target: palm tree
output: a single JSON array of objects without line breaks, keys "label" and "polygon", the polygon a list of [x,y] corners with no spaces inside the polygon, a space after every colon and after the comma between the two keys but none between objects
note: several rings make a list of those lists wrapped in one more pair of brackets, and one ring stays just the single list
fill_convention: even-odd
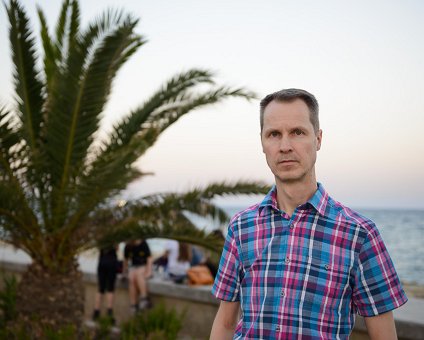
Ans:
[{"label": "palm tree", "polygon": [[218,216],[222,222],[226,217],[224,212],[210,202],[216,195],[265,192],[267,187],[259,183],[218,183],[184,193],[173,193],[150,195],[119,206],[112,205],[113,200],[134,180],[145,174],[133,165],[155,142],[163,131],[188,112],[233,97],[251,99],[255,95],[243,89],[215,85],[212,72],[200,69],[193,69],[174,76],[140,105],[115,124],[107,138],[100,139],[97,134],[103,110],[110,94],[112,82],[121,66],[145,43],[144,37],[134,32],[138,20],[120,11],[109,10],[82,30],[78,0],[64,0],[56,27],[52,36],[42,10],[38,8],[44,57],[40,59],[26,13],[17,0],[11,0],[6,7],[10,24],[10,39],[14,66],[15,106],[0,108],[0,239],[26,252],[33,260],[22,277],[18,289],[18,310],[20,321],[29,324],[32,319],[39,325],[47,324],[55,327],[67,324],[80,324],[83,318],[83,286],[76,259],[79,252],[94,246],[99,242],[117,241],[132,237],[166,237],[192,242],[215,250],[220,244],[204,232],[197,230],[183,212],[190,211],[203,216]]}]

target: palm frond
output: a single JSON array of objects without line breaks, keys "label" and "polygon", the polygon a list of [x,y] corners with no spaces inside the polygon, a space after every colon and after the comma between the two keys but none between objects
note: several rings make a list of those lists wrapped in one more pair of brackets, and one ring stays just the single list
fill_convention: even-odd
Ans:
[{"label": "palm frond", "polygon": [[47,22],[44,13],[41,8],[37,6],[38,17],[39,17],[41,28],[41,38],[43,46],[44,52],[44,65],[45,81],[47,88],[47,93],[51,92],[52,80],[57,69],[57,61],[56,48],[50,36]]},{"label": "palm frond", "polygon": [[[5,163],[8,167],[16,161],[15,153],[12,152],[14,147],[18,145],[20,141],[20,137],[17,131],[15,117],[12,112],[8,110],[4,107],[0,107],[0,154]],[[0,178],[4,175],[4,171],[0,171]],[[4,170],[0,162],[0,169]]]},{"label": "palm frond", "polygon": [[186,211],[205,217],[217,218],[221,223],[228,222],[229,218],[224,210],[212,203],[211,199],[220,196],[247,194],[249,195],[256,194],[265,194],[270,190],[270,186],[261,182],[245,181],[240,181],[233,183],[223,182],[210,184],[204,188],[196,188],[183,193],[166,193],[149,195],[142,198],[133,205],[129,204],[132,208],[132,214],[135,216],[148,216],[149,211],[155,211],[156,206],[156,215],[160,213],[165,219],[172,220],[173,212]]},{"label": "palm frond", "polygon": [[190,212],[203,217],[209,217],[213,219],[218,219],[220,223],[228,222],[229,218],[225,211],[206,199],[202,199],[201,195],[199,191],[192,191],[184,193],[165,193],[149,195],[133,202],[127,204],[132,216],[136,216],[143,217],[143,221],[152,221],[152,223],[157,219],[172,221],[176,219],[180,212]]},{"label": "palm frond", "polygon": [[68,13],[70,6],[70,0],[64,0],[61,9],[55,32],[56,32],[56,51],[57,61],[60,62],[62,61],[63,51],[64,41],[66,34],[66,30],[68,18]]},{"label": "palm frond", "polygon": [[[225,99],[233,97],[239,97],[247,99],[251,99],[257,97],[254,93],[241,88],[220,87],[214,90],[210,90],[203,94],[193,94],[192,91],[196,85],[203,84],[214,84],[213,75],[209,70],[193,69],[174,76],[148,100],[141,106],[132,112],[114,127],[110,140],[99,154],[99,158],[108,157],[108,153],[113,152],[122,145],[128,143],[136,134],[143,134],[150,137],[146,140],[149,148],[155,143],[161,132],[162,132],[185,114],[197,108],[220,102]],[[137,155],[139,157],[148,149],[146,148]]]},{"label": "palm frond", "polygon": [[[137,22],[128,17],[123,24],[105,37],[93,56],[92,61],[81,70],[82,63],[80,56],[82,52],[78,48],[70,51],[67,83],[73,83],[76,91],[68,90],[69,98],[63,98],[67,96],[62,94],[62,99],[71,104],[69,112],[63,112],[63,106],[54,105],[51,110],[54,117],[48,127],[48,148],[51,154],[63,156],[53,164],[53,179],[59,181],[53,183],[58,192],[54,196],[55,205],[54,214],[58,217],[56,225],[62,224],[65,217],[62,211],[65,205],[69,203],[65,198],[65,192],[75,177],[81,173],[80,169],[82,168],[94,135],[98,128],[100,115],[108,98],[111,86],[116,73],[123,63],[143,42],[142,38],[132,33]],[[80,71],[81,77],[75,82],[73,78]],[[67,127],[62,126],[65,121]],[[59,131],[53,127],[60,127]]]},{"label": "palm frond", "polygon": [[211,184],[203,188],[193,189],[184,193],[168,193],[149,195],[145,196],[138,200],[129,202],[123,208],[108,208],[108,217],[100,222],[93,222],[91,231],[101,235],[102,242],[118,242],[138,238],[169,238],[198,245],[216,251],[222,250],[222,240],[204,230],[197,228],[183,213],[190,212],[200,216],[218,219],[220,223],[228,223],[229,217],[225,211],[210,201],[215,197],[227,195],[250,194],[260,194],[267,193],[271,187],[263,183],[257,182],[240,181],[232,184],[224,182]]},{"label": "palm frond", "polygon": [[25,152],[21,151],[26,147],[21,142],[20,135],[14,122],[12,113],[3,107],[0,110],[0,207],[3,211],[7,211],[11,214],[26,216],[28,217],[27,222],[33,224],[35,217],[27,202],[25,191],[25,180],[24,176],[27,165],[24,158]]},{"label": "palm frond", "polygon": [[208,70],[196,69],[191,70],[175,75],[153,94],[149,99],[114,126],[110,140],[107,144],[107,149],[106,153],[112,151],[120,145],[128,143],[134,135],[140,132],[140,128],[145,124],[149,117],[162,107],[184,100],[188,91],[197,85],[202,84],[211,84],[214,82],[212,73]]},{"label": "palm frond", "polygon": [[153,126],[162,132],[187,113],[201,107],[214,104],[220,102],[225,99],[231,97],[241,97],[247,99],[255,98],[255,94],[240,88],[234,89],[226,87],[221,87],[202,94],[189,96],[179,103],[165,107],[154,114],[150,118],[145,124],[149,127]]},{"label": "palm frond", "polygon": [[[123,123],[115,129],[116,133],[112,138],[114,143],[108,145],[105,149],[92,163],[88,169],[88,173],[84,177],[79,186],[82,197],[90,197],[90,199],[80,200],[92,208],[95,203],[102,192],[103,193],[124,189],[127,184],[137,176],[142,175],[133,172],[130,176],[125,176],[125,172],[132,170],[128,166],[135,162],[153,143],[156,139],[159,133],[155,128],[146,129],[143,133],[136,133],[140,130],[140,126],[155,106],[180,100],[182,96],[181,92],[199,83],[212,83],[211,72],[203,70],[193,70],[180,74],[174,77],[163,86],[138,112],[133,114]],[[84,195],[89,190],[90,195]],[[78,214],[78,216],[85,215],[87,211],[83,214]],[[95,190],[91,189],[95,186]]]},{"label": "palm frond", "polygon": [[79,5],[78,1],[73,0],[71,4],[71,10],[69,24],[69,44],[73,44],[77,43],[78,35],[79,37],[80,19],[80,12]]},{"label": "palm frond", "polygon": [[181,102],[170,105],[165,105],[149,115],[138,133],[144,133],[150,136],[150,138],[146,140],[148,147],[141,151],[145,151],[150,147],[154,145],[161,133],[173,124],[184,115],[195,110],[195,109],[217,103],[229,97],[242,97],[248,99],[254,98],[254,94],[242,89],[231,89],[223,87],[219,89],[211,91],[207,93],[199,95],[192,95],[186,94]]},{"label": "palm frond", "polygon": [[213,183],[208,185],[202,189],[193,190],[194,192],[199,191],[202,199],[211,199],[217,196],[236,195],[245,195],[260,194],[264,194],[268,193],[271,187],[267,184],[263,182],[253,181],[238,181],[233,183],[226,181],[221,182]]},{"label": "palm frond", "polygon": [[218,252],[222,250],[223,241],[212,234],[204,230],[199,230],[198,228],[191,224],[178,225],[165,223],[161,225],[155,224],[147,224],[141,223],[136,219],[128,219],[120,223],[112,229],[113,231],[101,238],[99,242],[102,245],[106,245],[115,244],[119,242],[124,242],[133,239],[141,239],[160,238],[171,239],[192,244],[197,245],[215,252]]},{"label": "palm frond", "polygon": [[39,72],[36,68],[36,55],[35,42],[29,26],[29,20],[23,7],[16,1],[12,0],[7,10],[10,23],[10,29],[9,34],[12,51],[12,57],[14,65],[14,75],[15,89],[18,103],[18,116],[21,122],[22,134],[23,137],[31,149],[35,149],[38,143],[41,127],[43,123],[42,106],[42,89],[43,85],[39,79]]}]

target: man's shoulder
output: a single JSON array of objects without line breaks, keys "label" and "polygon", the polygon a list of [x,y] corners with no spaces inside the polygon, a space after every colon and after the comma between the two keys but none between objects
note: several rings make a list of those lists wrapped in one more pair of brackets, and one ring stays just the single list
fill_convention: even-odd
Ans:
[{"label": "man's shoulder", "polygon": [[350,225],[354,225],[362,229],[368,233],[372,232],[376,230],[376,226],[374,222],[357,211],[345,205],[340,202],[335,200],[330,197],[328,200],[328,207],[329,205],[328,213],[328,217],[336,221],[340,221]]},{"label": "man's shoulder", "polygon": [[259,212],[260,206],[261,205],[260,203],[256,203],[236,213],[231,219],[230,224],[235,223],[239,221],[243,221],[243,220],[256,217],[256,216]]}]

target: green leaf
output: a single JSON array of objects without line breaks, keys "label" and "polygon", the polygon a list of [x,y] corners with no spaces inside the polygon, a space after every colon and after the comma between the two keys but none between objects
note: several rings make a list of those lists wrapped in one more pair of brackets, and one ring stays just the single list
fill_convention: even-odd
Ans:
[{"label": "green leaf", "polygon": [[44,52],[44,72],[45,80],[47,88],[47,93],[51,93],[52,81],[57,70],[57,66],[59,62],[57,59],[56,48],[49,34],[48,25],[44,13],[40,7],[37,7],[38,16],[40,21],[41,29],[40,33],[42,41]]},{"label": "green leaf", "polygon": [[35,41],[29,26],[29,20],[22,6],[17,1],[12,0],[7,10],[10,23],[10,29],[9,34],[12,51],[12,58],[14,65],[14,79],[16,95],[18,107],[18,117],[21,123],[22,135],[28,145],[33,149],[37,148],[41,127],[43,123],[42,106],[42,91],[43,85],[39,78],[39,72],[36,67],[36,56]]}]

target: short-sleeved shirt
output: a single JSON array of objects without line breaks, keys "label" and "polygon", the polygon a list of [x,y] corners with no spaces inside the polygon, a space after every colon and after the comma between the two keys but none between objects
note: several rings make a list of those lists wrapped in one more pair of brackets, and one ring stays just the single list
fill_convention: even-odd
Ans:
[{"label": "short-sleeved shirt", "polygon": [[118,260],[117,255],[116,248],[114,247],[109,247],[107,248],[101,248],[99,252],[99,256],[98,267],[104,267],[115,268],[116,271],[116,269]]},{"label": "short-sleeved shirt", "polygon": [[317,191],[308,202],[297,207],[291,217],[277,207],[275,185],[263,201],[235,215],[230,222],[217,276],[212,291],[217,298],[226,301],[240,301],[242,314],[233,339],[296,339],[300,338],[347,339],[353,328],[356,313],[366,317],[378,315],[394,309],[405,303],[407,299],[387,250],[377,229],[373,222],[329,197],[322,185],[318,184]]},{"label": "short-sleeved shirt", "polygon": [[146,265],[147,261],[147,260],[151,255],[150,249],[146,241],[144,240],[143,240],[139,243],[126,245],[124,249],[124,255],[125,259],[130,259],[131,261],[131,266],[135,267],[139,266]]}]

